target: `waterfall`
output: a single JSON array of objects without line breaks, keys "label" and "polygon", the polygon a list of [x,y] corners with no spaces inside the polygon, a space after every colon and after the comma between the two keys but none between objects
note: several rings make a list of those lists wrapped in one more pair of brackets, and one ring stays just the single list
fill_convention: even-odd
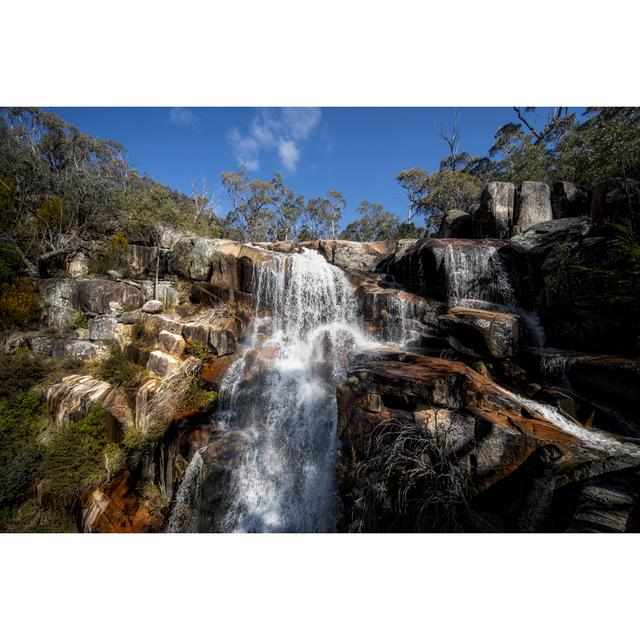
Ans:
[{"label": "waterfall", "polygon": [[[315,251],[305,250],[299,254],[287,255],[274,253],[271,260],[254,266],[254,327],[248,348],[230,369],[221,384],[218,426],[225,433],[242,432],[245,444],[240,449],[226,486],[224,506],[210,528],[215,531],[280,532],[300,531],[319,532],[335,530],[337,511],[335,477],[337,411],[335,388],[346,373],[349,354],[355,346],[366,347],[374,344],[361,330],[357,322],[356,303],[351,286],[342,270],[328,263]],[[185,524],[172,516],[169,531],[192,530],[192,519]],[[200,474],[192,473],[184,479],[183,485],[199,480]],[[185,495],[194,496],[193,488],[184,487]]]},{"label": "waterfall", "polygon": [[447,282],[448,296],[451,301],[475,300],[515,307],[516,302],[513,285],[508,272],[496,247],[478,243],[470,244],[458,244],[448,243],[444,252],[444,259]]}]

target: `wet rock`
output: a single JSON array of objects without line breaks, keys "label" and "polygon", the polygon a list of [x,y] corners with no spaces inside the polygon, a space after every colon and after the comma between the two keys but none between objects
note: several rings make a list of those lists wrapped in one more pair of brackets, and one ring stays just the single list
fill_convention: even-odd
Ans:
[{"label": "wet rock", "polygon": [[525,231],[534,225],[552,220],[553,216],[551,206],[551,193],[548,185],[542,182],[524,181],[517,193],[515,214],[511,235],[516,235]]},{"label": "wet rock", "polygon": [[443,217],[437,237],[444,238],[473,238],[472,218],[470,214],[464,211],[454,209],[447,212]]},{"label": "wet rock", "polygon": [[451,347],[468,356],[475,357],[490,357],[500,359],[513,357],[518,353],[520,344],[519,315],[456,307],[438,318],[438,324],[440,329],[445,335]]},{"label": "wet rock", "polygon": [[485,238],[508,239],[511,235],[514,218],[516,191],[515,185],[507,182],[490,182],[482,193],[480,206],[473,214],[472,219],[474,238]]},{"label": "wet rock", "polygon": [[185,339],[178,335],[165,330],[164,330],[159,333],[158,342],[162,350],[173,356],[180,357],[184,352],[186,345]]},{"label": "wet rock", "polygon": [[573,183],[564,181],[556,181],[553,185],[551,193],[551,202],[554,219],[559,219],[583,216],[588,216],[590,213],[590,205],[591,199],[589,193],[584,189]]},{"label": "wet rock", "polygon": [[160,378],[165,378],[179,372],[181,365],[181,361],[170,355],[159,350],[151,351],[146,367],[148,371]]},{"label": "wet rock", "polygon": [[[415,421],[422,416],[423,422],[434,410],[445,409],[443,427],[451,424],[452,414],[460,414],[457,445],[466,453],[458,458],[467,465],[475,493],[480,493],[517,471],[535,450],[553,445],[555,453],[545,464],[551,466],[556,474],[567,474],[570,469],[581,469],[572,480],[580,478],[580,473],[601,474],[603,454],[587,431],[581,432],[578,424],[568,420],[567,427],[551,420],[549,410],[543,405],[526,404],[525,400],[504,390],[487,378],[458,362],[398,352],[383,359],[365,362],[351,369],[343,383],[338,388],[338,433],[343,444],[343,465],[350,469],[367,454],[372,430],[388,420]],[[372,393],[380,396],[381,406],[376,404],[376,412],[370,412]],[[610,437],[612,451],[617,450],[616,437]]]},{"label": "wet rock", "polygon": [[141,309],[143,313],[152,314],[157,314],[162,312],[164,307],[163,303],[158,300],[149,300],[145,302]]},{"label": "wet rock", "polygon": [[495,240],[442,239],[431,238],[418,241],[406,248],[400,258],[395,257],[385,265],[389,274],[411,291],[427,298],[442,300],[450,298],[472,298],[504,304],[514,302],[510,298],[517,296],[517,281],[511,281],[509,277],[513,270],[508,262],[511,257],[502,251],[507,246],[504,241]]}]

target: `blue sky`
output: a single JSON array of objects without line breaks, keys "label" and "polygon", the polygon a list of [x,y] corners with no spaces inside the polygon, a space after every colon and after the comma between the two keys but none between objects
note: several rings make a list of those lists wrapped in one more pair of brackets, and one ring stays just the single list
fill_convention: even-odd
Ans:
[{"label": "blue sky", "polygon": [[[357,206],[363,200],[380,203],[389,210],[402,216],[406,211],[406,199],[394,178],[401,170],[416,166],[433,171],[448,150],[433,128],[436,121],[451,126],[454,108],[381,108],[373,107],[300,109],[260,108],[120,108],[72,107],[52,109],[62,118],[96,137],[116,140],[127,148],[129,162],[139,170],[176,189],[190,194],[191,177],[204,175],[221,197],[219,213],[225,214],[229,209],[219,184],[219,172],[237,169],[242,162],[249,166],[253,176],[269,180],[275,171],[281,172],[286,183],[296,192],[308,197],[323,195],[332,188],[344,194],[348,206],[343,225],[354,219]],[[486,154],[500,125],[516,119],[511,107],[459,108],[461,149],[475,155]]]}]

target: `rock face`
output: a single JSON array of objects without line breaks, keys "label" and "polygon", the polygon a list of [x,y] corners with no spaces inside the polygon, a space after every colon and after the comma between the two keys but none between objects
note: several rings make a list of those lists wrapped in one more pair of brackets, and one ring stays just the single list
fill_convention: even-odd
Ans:
[{"label": "rock face", "polygon": [[119,303],[124,309],[139,308],[143,302],[143,296],[139,288],[131,284],[104,279],[76,280],[76,306],[87,312],[98,314],[108,314],[112,312],[111,303]]},{"label": "rock face", "polygon": [[437,237],[444,238],[472,238],[473,234],[472,219],[470,214],[464,211],[458,210],[449,210],[443,217]]},{"label": "rock face", "polygon": [[514,184],[506,182],[490,182],[482,193],[480,206],[474,213],[472,217],[474,236],[478,238],[485,238],[508,239],[511,235],[514,218],[516,194],[516,189]]},{"label": "rock face", "polygon": [[[450,474],[463,472],[469,482],[466,503],[469,509],[463,530],[486,530],[487,520],[479,524],[477,510],[493,514],[502,530],[543,530],[561,489],[607,472],[637,465],[638,447],[613,436],[592,432],[549,408],[512,394],[461,363],[399,352],[354,366],[338,389],[338,432],[343,444],[340,470],[345,506],[343,529],[350,530],[359,522],[362,530],[398,530],[393,523],[401,521],[400,530],[406,530],[407,520],[401,513],[378,513],[378,522],[368,529],[362,511],[362,491],[374,485],[392,497],[394,486],[379,487],[389,469],[381,469],[371,462],[372,447],[383,448],[374,452],[380,462],[393,446],[394,425],[411,424],[416,435],[423,428],[424,438],[440,434],[443,443],[441,454],[449,456]],[[536,494],[544,488],[547,497]]]},{"label": "rock face", "polygon": [[524,181],[517,193],[516,207],[512,231],[510,235],[516,235],[525,231],[534,225],[554,219],[551,207],[551,194],[549,186],[541,182]]},{"label": "rock face", "polygon": [[590,220],[586,217],[573,217],[568,219],[552,220],[534,225],[522,233],[511,238],[510,246],[531,256],[543,256],[557,244],[577,241],[587,236],[591,228]]},{"label": "rock face", "polygon": [[186,237],[177,241],[172,249],[169,261],[169,270],[173,274],[208,285],[201,288],[214,300],[245,300],[245,294],[252,293],[253,283],[253,264],[270,260],[272,255],[262,249],[226,240],[214,240],[197,237]]},{"label": "rock face", "polygon": [[88,333],[89,340],[111,340],[115,339],[119,332],[120,327],[116,318],[109,316],[100,316],[102,317],[93,318],[88,321]]},{"label": "rock face", "polygon": [[103,357],[108,352],[108,348],[104,345],[99,345],[86,340],[78,340],[70,339],[58,341],[53,348],[52,355],[55,358],[75,360],[91,360]]},{"label": "rock face", "polygon": [[159,333],[158,340],[159,344],[163,351],[175,357],[180,357],[184,352],[186,345],[184,338],[181,336],[164,330]]},{"label": "rock face", "polygon": [[181,361],[170,355],[159,350],[151,351],[146,367],[148,371],[162,379],[178,372],[181,366]]},{"label": "rock face", "polygon": [[45,395],[50,410],[57,424],[61,426],[66,425],[72,420],[78,420],[84,417],[95,403],[100,403],[114,420],[114,424],[110,425],[112,432],[115,427],[115,434],[112,433],[112,439],[119,440],[119,435],[126,425],[132,421],[132,417],[125,399],[121,392],[113,387],[108,383],[88,375],[72,375],[64,377],[60,382],[46,388]]},{"label": "rock face", "polygon": [[507,277],[512,270],[504,261],[509,259],[509,255],[503,253],[506,243],[496,240],[440,239],[429,238],[417,242],[405,250],[399,258],[395,256],[386,264],[386,268],[393,277],[411,291],[425,297],[440,300],[451,298],[469,298],[485,300],[503,304],[511,302],[505,298],[511,295],[517,288],[517,282],[508,282]]},{"label": "rock face", "polygon": [[588,237],[580,240],[555,244],[547,254],[537,272],[541,282],[538,300],[538,309],[549,343],[558,348],[612,354],[633,354],[640,324],[640,280],[637,276],[637,262],[632,253],[622,244],[604,237]]},{"label": "rock face", "polygon": [[582,216],[587,216],[590,212],[590,196],[588,192],[577,185],[566,181],[556,181],[553,185],[551,193],[551,204],[554,218],[558,219]]},{"label": "rock face", "polygon": [[519,319],[518,315],[473,309],[468,309],[456,307],[438,318],[438,326],[446,336],[450,346],[464,355],[481,358],[486,356],[499,359],[514,357],[519,352],[520,340]]}]

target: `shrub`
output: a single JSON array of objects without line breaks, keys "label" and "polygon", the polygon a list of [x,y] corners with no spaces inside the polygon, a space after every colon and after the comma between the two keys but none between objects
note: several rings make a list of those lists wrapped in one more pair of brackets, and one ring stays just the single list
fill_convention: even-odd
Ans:
[{"label": "shrub", "polygon": [[212,353],[209,348],[198,341],[187,340],[186,345],[185,354],[191,356],[195,357],[201,360],[204,360],[209,357]]},{"label": "shrub", "polygon": [[42,451],[37,441],[37,435],[47,419],[47,407],[37,394],[30,393],[18,393],[8,399],[0,399],[0,507],[11,505],[24,499],[24,492],[38,477],[42,455]]},{"label": "shrub", "polygon": [[46,379],[52,369],[52,365],[50,361],[36,355],[32,352],[25,349],[11,355],[0,352],[0,399],[9,397],[17,393],[23,392]]},{"label": "shrub", "polygon": [[73,325],[75,329],[86,329],[88,326],[88,319],[86,315],[82,309],[79,309],[75,317]]},{"label": "shrub", "polygon": [[0,510],[0,531],[15,533],[74,533],[78,531],[75,521],[69,513],[58,505],[47,507],[41,507],[35,499],[29,499],[18,506]]},{"label": "shrub", "polygon": [[159,330],[158,326],[142,319],[136,322],[133,326],[131,335],[132,341],[141,346],[145,346],[150,347],[154,346],[158,339],[159,334]]},{"label": "shrub", "polygon": [[462,531],[469,511],[470,485],[464,467],[458,463],[453,447],[455,439],[448,428],[437,424],[437,413],[433,431],[418,423],[393,419],[381,423],[373,429],[363,461],[357,464],[351,480],[353,484],[349,497],[351,504],[350,530],[370,532],[407,531],[422,532],[445,532]]},{"label": "shrub", "polygon": [[177,415],[189,415],[199,413],[207,413],[212,410],[218,397],[216,391],[207,389],[203,380],[199,377],[193,377],[190,384],[178,405],[176,412]]},{"label": "shrub", "polygon": [[130,361],[121,346],[116,343],[112,343],[110,347],[109,354],[95,364],[96,372],[99,377],[108,382],[117,386],[121,386],[127,391],[132,391],[142,384],[147,376],[146,369]]},{"label": "shrub", "polygon": [[84,419],[70,422],[67,427],[60,427],[55,430],[45,450],[42,461],[42,474],[51,492],[64,500],[72,498],[78,490],[87,485],[107,480],[106,455],[110,446],[107,440],[107,416],[103,407],[95,403]]},{"label": "shrub", "polygon": [[13,327],[22,328],[31,326],[38,321],[41,304],[40,295],[34,290],[31,279],[24,277],[17,277],[9,282],[0,282],[0,330],[5,330]]}]

